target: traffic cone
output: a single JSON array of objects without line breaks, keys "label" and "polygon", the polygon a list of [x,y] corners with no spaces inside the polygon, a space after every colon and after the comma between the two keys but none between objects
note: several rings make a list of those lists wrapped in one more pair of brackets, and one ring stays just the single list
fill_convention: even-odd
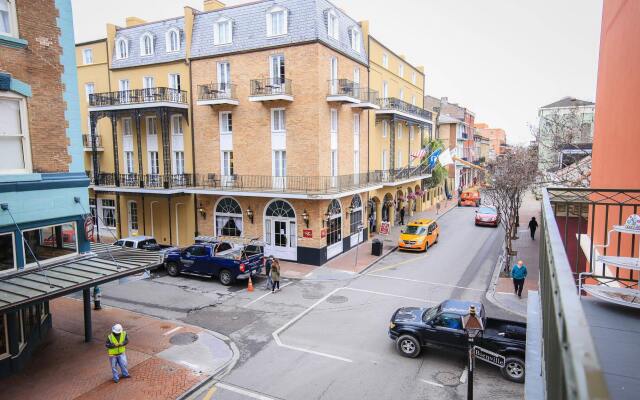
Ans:
[{"label": "traffic cone", "polygon": [[254,291],[254,287],[252,281],[251,276],[249,276],[248,283],[248,292],[252,292]]}]

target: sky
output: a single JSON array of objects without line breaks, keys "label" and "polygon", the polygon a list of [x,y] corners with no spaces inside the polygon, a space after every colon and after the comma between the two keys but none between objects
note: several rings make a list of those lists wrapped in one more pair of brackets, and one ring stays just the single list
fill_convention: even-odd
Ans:
[{"label": "sky", "polygon": [[[372,35],[399,54],[405,54],[409,63],[424,66],[426,75],[425,93],[437,97],[447,97],[449,102],[461,104],[476,114],[476,122],[484,122],[493,127],[506,129],[509,144],[528,143],[532,138],[529,125],[536,124],[538,108],[567,96],[593,101],[595,97],[602,4],[601,0],[332,0],[335,4],[356,20],[369,20]],[[149,21],[183,15],[183,5],[202,10],[202,0],[72,0],[76,41],[81,42],[105,37],[107,22],[123,26],[126,16],[135,16]],[[225,4],[232,5],[248,2],[244,0],[228,0]]]}]

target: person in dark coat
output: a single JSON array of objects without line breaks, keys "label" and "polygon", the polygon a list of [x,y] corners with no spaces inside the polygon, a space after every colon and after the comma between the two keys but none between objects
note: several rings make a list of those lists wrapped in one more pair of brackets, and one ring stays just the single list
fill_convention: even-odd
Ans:
[{"label": "person in dark coat", "polygon": [[538,224],[535,217],[532,217],[528,225],[530,232],[531,235],[531,239],[534,240],[535,238],[535,231],[537,230],[538,226]]},{"label": "person in dark coat", "polygon": [[405,209],[403,205],[400,210],[400,225],[404,225],[404,223]]},{"label": "person in dark coat", "polygon": [[265,275],[266,273],[267,280],[265,285],[265,289],[271,289],[273,282],[271,276],[271,269],[273,261],[273,257],[269,256],[264,259]]},{"label": "person in dark coat", "polygon": [[271,278],[273,282],[272,287],[272,293],[276,291],[280,291],[280,265],[278,259],[273,258],[273,262],[271,268]]}]

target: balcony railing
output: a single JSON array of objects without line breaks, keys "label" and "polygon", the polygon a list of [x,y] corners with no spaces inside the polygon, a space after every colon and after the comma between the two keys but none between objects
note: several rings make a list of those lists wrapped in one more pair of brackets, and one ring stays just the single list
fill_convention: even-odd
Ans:
[{"label": "balcony railing", "polygon": [[379,105],[382,110],[392,110],[405,113],[419,118],[424,119],[431,121],[432,119],[432,113],[429,111],[413,105],[396,98],[381,98],[377,101]]},{"label": "balcony railing", "polygon": [[[86,148],[92,148],[92,136],[90,135],[84,135],[82,136],[83,140],[83,147]],[[99,135],[95,135],[96,143],[96,147],[101,148],[102,146],[101,136]]]},{"label": "balcony railing", "polygon": [[344,96],[354,98],[358,98],[360,88],[359,84],[347,79],[337,79],[333,80],[328,80],[328,96]]},{"label": "balcony railing", "polygon": [[378,104],[379,97],[378,91],[374,90],[364,87],[360,88],[357,93],[360,101],[360,102],[365,103]]},{"label": "balcony railing", "polygon": [[222,104],[228,101],[237,101],[236,88],[236,84],[224,83],[213,83],[205,85],[198,85],[198,100],[199,102],[216,104],[215,102]]},{"label": "balcony railing", "polygon": [[135,89],[129,90],[89,94],[89,105],[92,107],[103,107],[112,106],[133,105],[149,103],[173,103],[186,105],[188,100],[187,91],[164,87],[152,87],[154,88]]},{"label": "balcony railing", "polygon": [[255,79],[250,81],[250,95],[254,97],[279,96],[293,96],[292,87],[292,83],[290,79],[280,78],[268,78],[266,79]]}]

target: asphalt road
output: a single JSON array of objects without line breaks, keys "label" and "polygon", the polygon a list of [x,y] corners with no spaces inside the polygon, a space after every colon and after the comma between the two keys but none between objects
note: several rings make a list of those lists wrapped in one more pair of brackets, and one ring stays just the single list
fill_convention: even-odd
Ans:
[{"label": "asphalt road", "polygon": [[[456,208],[440,219],[441,233],[439,242],[426,253],[392,253],[363,274],[345,278],[345,274],[322,274],[330,279],[287,282],[280,292],[272,294],[262,289],[262,282],[256,282],[257,290],[251,293],[240,287],[227,288],[210,279],[187,277],[173,278],[159,274],[152,278],[105,285],[103,301],[108,304],[164,318],[177,319],[228,335],[240,350],[238,362],[232,370],[192,397],[199,399],[302,399],[466,399],[465,356],[437,350],[428,350],[414,360],[399,355],[386,333],[391,314],[400,306],[426,306],[450,298],[484,301],[488,315],[516,320],[519,318],[487,303],[485,296],[500,248],[501,230],[473,226],[474,208]],[[508,399],[523,398],[523,386],[503,380],[497,368],[478,362],[474,382],[476,398]]]}]

